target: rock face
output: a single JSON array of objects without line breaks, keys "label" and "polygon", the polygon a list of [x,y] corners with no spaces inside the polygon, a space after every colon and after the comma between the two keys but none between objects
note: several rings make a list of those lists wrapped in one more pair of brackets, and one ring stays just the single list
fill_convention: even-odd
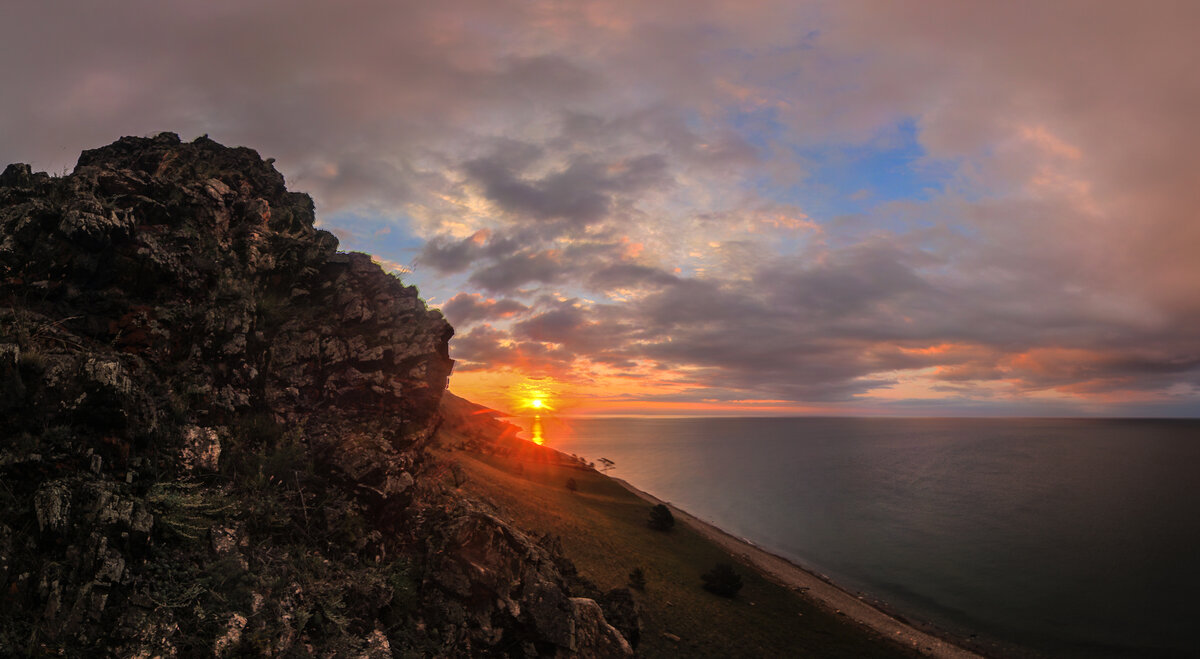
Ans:
[{"label": "rock face", "polygon": [[[182,145],[173,134],[150,139],[125,138],[109,146],[82,153],[74,173],[61,179],[30,173],[28,166],[10,165],[0,177],[0,280],[10,304],[20,301],[26,314],[17,320],[35,334],[55,333],[57,343],[92,342],[112,348],[75,367],[113,402],[133,404],[120,415],[151,433],[161,420],[130,417],[148,409],[132,401],[131,374],[151,367],[154,376],[186,376],[185,388],[171,393],[204,423],[217,423],[250,407],[288,417],[328,409],[386,414],[399,418],[409,435],[429,432],[451,366],[446,344],[453,331],[437,311],[428,311],[414,289],[385,273],[365,255],[336,253],[337,238],[313,227],[313,204],[308,196],[286,191],[282,175],[250,149],[230,149],[204,138]],[[66,365],[54,358],[51,369]]]},{"label": "rock face", "polygon": [[128,138],[82,154],[72,175],[53,177],[11,164],[0,176],[0,653],[93,652],[146,656],[259,654],[387,656],[401,654],[531,656],[628,654],[629,647],[591,600],[573,601],[547,550],[447,490],[423,447],[438,425],[438,407],[452,366],[447,347],[453,329],[404,285],[361,254],[338,253],[333,235],[315,228],[312,200],[285,188],[282,176],[252,150],[162,134],[154,138]]}]

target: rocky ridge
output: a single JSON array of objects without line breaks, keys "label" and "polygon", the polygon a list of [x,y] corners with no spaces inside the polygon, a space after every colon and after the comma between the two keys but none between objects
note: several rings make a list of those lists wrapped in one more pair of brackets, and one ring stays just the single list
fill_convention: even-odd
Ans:
[{"label": "rocky ridge", "polygon": [[167,132],[152,138],[127,138],[82,154],[73,173],[58,178],[12,164],[0,176],[0,541],[0,650],[36,654],[100,651],[119,656],[341,655],[624,656],[631,650],[593,600],[574,596],[560,569],[562,557],[448,487],[444,471],[426,452],[452,365],[447,348],[453,329],[409,288],[361,254],[339,253],[335,237],[316,228],[310,197],[287,191],[281,174],[249,148],[228,148],[203,137],[187,144]]}]

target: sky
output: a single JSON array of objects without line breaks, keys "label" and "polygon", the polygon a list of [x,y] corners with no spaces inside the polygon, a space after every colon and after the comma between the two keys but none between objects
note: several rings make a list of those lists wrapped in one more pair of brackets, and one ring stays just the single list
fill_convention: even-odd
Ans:
[{"label": "sky", "polygon": [[881,1],[343,1],[48,1],[0,7],[0,160],[68,172],[80,152],[128,136],[170,131],[255,148],[284,174],[290,188],[314,196],[320,225],[410,283],[454,324],[452,392],[514,413],[539,396],[559,414],[1200,416],[1200,75],[1200,3]]}]

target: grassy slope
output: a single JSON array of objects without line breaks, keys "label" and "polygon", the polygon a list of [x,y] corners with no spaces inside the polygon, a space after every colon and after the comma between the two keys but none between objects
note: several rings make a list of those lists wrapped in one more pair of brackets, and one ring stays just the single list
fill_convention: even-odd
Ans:
[{"label": "grassy slope", "polygon": [[[717,597],[700,588],[700,575],[718,562],[732,560],[728,554],[682,524],[664,534],[646,526],[650,505],[602,474],[562,463],[552,451],[528,444],[510,457],[454,448],[465,438],[458,430],[444,429],[437,450],[444,459],[460,463],[468,477],[461,489],[494,504],[502,516],[530,532],[560,535],[565,553],[583,574],[604,590],[626,586],[630,570],[641,566],[648,582],[644,592],[634,594],[644,610],[640,657],[710,656],[715,657],[906,657],[914,655],[835,614],[820,609],[797,594],[766,579],[738,561],[745,586],[734,600]],[[579,490],[573,493],[564,487],[568,478],[575,478]],[[663,636],[664,632],[679,636],[678,642]]]}]

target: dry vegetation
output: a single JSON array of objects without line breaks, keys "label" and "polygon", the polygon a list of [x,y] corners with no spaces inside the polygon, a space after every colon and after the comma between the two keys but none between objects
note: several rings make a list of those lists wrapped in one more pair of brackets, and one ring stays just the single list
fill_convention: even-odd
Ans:
[{"label": "dry vegetation", "polygon": [[[440,434],[437,450],[446,461],[457,461],[467,476],[460,489],[493,504],[504,518],[533,533],[559,536],[565,553],[583,574],[602,590],[628,586],[630,572],[640,566],[646,577],[645,591],[635,591],[635,597],[643,609],[643,626],[638,654],[645,657],[707,656],[716,657],[760,657],[805,656],[836,657],[912,656],[909,652],[809,602],[800,595],[768,580],[734,557],[734,563],[745,584],[734,600],[716,596],[702,589],[701,575],[720,562],[730,562],[730,556],[682,523],[669,532],[655,531],[646,524],[651,506],[614,481],[574,459],[513,437],[495,439],[495,425],[486,430],[450,421]],[[576,481],[577,491],[566,488],[568,478]]]}]

